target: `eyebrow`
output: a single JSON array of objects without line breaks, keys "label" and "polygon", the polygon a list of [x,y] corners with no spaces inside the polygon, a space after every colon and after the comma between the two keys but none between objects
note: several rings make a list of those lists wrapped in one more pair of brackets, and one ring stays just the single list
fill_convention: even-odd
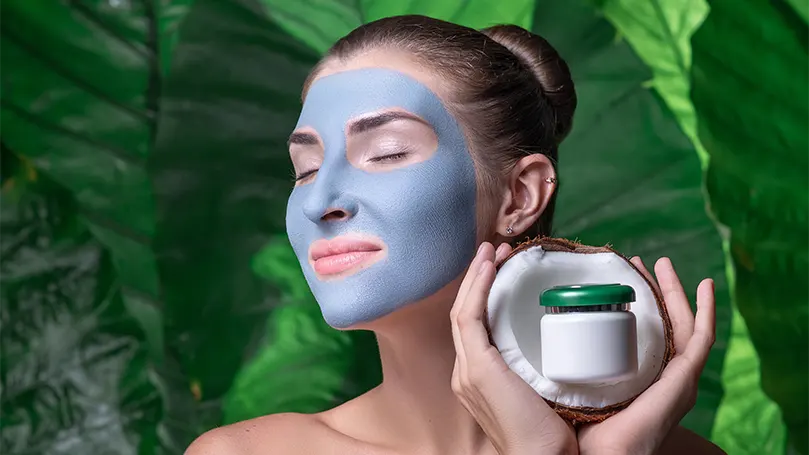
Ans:
[{"label": "eyebrow", "polygon": [[367,117],[361,118],[353,122],[348,128],[348,134],[357,134],[368,131],[372,129],[380,127],[388,123],[398,120],[413,120],[429,126],[431,125],[416,115],[405,112],[397,111],[392,111],[390,112],[385,112]]},{"label": "eyebrow", "polygon": [[[398,111],[390,111],[358,119],[348,126],[348,134],[359,134],[384,125],[391,122],[399,120],[411,120],[419,122],[428,126],[432,126],[427,122],[414,114]],[[319,145],[319,138],[314,134],[306,132],[293,132],[288,139],[288,145],[294,144],[305,145]]]},{"label": "eyebrow", "polygon": [[293,132],[290,136],[288,140],[288,145],[294,144],[305,145],[318,145],[319,143],[318,137],[311,133],[301,132]]}]

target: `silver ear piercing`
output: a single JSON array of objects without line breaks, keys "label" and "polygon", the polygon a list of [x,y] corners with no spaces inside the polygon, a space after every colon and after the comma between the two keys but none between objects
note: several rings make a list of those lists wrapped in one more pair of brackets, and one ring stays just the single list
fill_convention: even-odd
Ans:
[{"label": "silver ear piercing", "polygon": [[547,177],[545,180],[545,182],[552,184],[556,183],[557,181],[558,180],[554,177]]},{"label": "silver ear piercing", "polygon": [[508,226],[506,230],[506,232],[508,235],[512,235],[513,234],[513,230],[511,226]]}]

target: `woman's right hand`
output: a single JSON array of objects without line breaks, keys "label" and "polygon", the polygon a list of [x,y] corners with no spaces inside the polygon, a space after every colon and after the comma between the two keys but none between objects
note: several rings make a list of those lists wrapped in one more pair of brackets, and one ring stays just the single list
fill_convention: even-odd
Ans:
[{"label": "woman's right hand", "polygon": [[648,454],[659,453],[661,449],[667,453],[723,453],[720,449],[705,440],[692,441],[688,450],[681,449],[688,445],[682,439],[683,432],[678,430],[675,435],[671,435],[672,430],[694,405],[697,397],[698,381],[715,339],[715,300],[712,280],[707,279],[700,283],[696,293],[697,312],[694,316],[685,292],[669,259],[661,259],[655,266],[658,283],[638,258],[633,258],[632,262],[663,297],[673,328],[673,340],[676,354],[662,372],[660,379],[641,394],[625,409],[602,422],[583,427],[578,431],[579,446],[582,454]]},{"label": "woman's right hand", "polygon": [[501,245],[496,252],[493,246],[487,242],[482,244],[463,281],[451,312],[452,331],[456,350],[456,359],[452,379],[452,388],[462,404],[477,421],[498,453],[502,455],[542,454],[578,454],[577,438],[574,430],[551,409],[535,390],[509,369],[497,349],[491,345],[483,322],[484,310],[495,275],[495,265],[509,254],[510,248],[507,244]]}]

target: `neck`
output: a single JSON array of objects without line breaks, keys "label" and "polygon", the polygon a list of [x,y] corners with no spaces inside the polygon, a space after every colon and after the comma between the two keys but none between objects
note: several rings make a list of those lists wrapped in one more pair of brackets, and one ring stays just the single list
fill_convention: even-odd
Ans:
[{"label": "neck", "polygon": [[[418,445],[421,449],[429,443],[437,453],[475,453],[487,439],[475,420],[461,404],[451,389],[451,380],[455,359],[455,352],[449,315],[455,292],[440,292],[432,298],[403,308],[373,325],[378,340],[383,372],[383,383],[372,393],[381,410],[389,413],[387,419],[394,415],[392,430],[404,444]],[[451,291],[457,286],[447,286]]]}]

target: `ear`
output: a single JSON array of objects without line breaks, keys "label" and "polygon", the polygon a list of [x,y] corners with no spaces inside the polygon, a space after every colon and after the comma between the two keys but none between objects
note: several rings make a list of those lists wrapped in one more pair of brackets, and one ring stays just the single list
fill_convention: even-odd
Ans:
[{"label": "ear", "polygon": [[552,162],[543,154],[533,154],[524,157],[519,160],[506,178],[507,187],[503,194],[499,211],[496,229],[499,234],[507,238],[518,236],[532,226],[538,219],[547,206],[556,187],[556,175]]}]

